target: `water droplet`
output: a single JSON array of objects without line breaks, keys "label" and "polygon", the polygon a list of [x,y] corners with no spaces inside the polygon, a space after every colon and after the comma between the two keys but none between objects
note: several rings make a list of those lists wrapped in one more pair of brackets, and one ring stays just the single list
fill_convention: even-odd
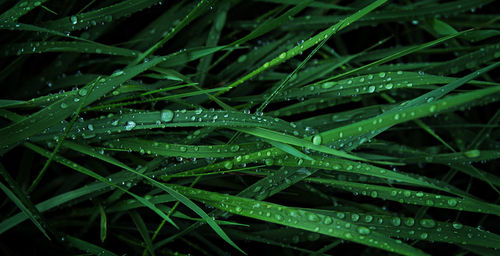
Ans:
[{"label": "water droplet", "polygon": [[283,59],[286,58],[287,54],[288,53],[284,52],[280,54],[279,57],[279,58]]},{"label": "water droplet", "polygon": [[401,219],[398,217],[394,217],[391,219],[391,223],[395,226],[400,226],[401,222]]},{"label": "water droplet", "polygon": [[428,234],[427,233],[423,233],[420,235],[421,239],[425,239],[428,238]]},{"label": "water droplet", "polygon": [[385,72],[381,72],[377,75],[381,78],[383,78],[387,75],[386,74]]},{"label": "water droplet", "polygon": [[457,201],[457,200],[452,198],[447,200],[447,204],[452,207],[456,206],[458,202]]},{"label": "water droplet", "polygon": [[376,87],[372,85],[373,86],[369,86],[368,91],[370,93],[371,93],[375,92],[376,88]]},{"label": "water droplet", "polygon": [[237,152],[240,148],[240,146],[238,145],[234,145],[230,147],[230,150],[233,152]]},{"label": "water droplet", "polygon": [[316,214],[310,213],[307,214],[307,219],[310,221],[315,222],[319,221],[319,218]]},{"label": "water droplet", "polygon": [[79,90],[78,89],[78,94],[83,97],[84,96],[86,96],[88,91],[84,88],[83,88]]},{"label": "water droplet", "polygon": [[464,152],[464,155],[469,158],[475,158],[480,156],[480,150],[474,149],[475,150],[471,150]]},{"label": "water droplet", "polygon": [[393,88],[393,84],[391,83],[389,83],[385,85],[385,88],[388,89],[392,89]]},{"label": "water droplet", "polygon": [[327,82],[321,85],[323,87],[321,88],[327,89],[332,87],[337,83],[333,82]]},{"label": "water droplet", "polygon": [[60,107],[63,109],[65,109],[69,106],[67,104],[63,102],[63,103],[60,104]]},{"label": "water droplet", "polygon": [[274,164],[274,160],[270,158],[269,158],[265,160],[265,164],[268,166],[272,166]]},{"label": "water droplet", "polygon": [[333,221],[331,217],[327,216],[323,221],[324,224],[327,225],[331,224]]},{"label": "water droplet", "polygon": [[351,215],[352,222],[353,221],[358,221],[360,217],[358,214],[354,213]]},{"label": "water droplet", "polygon": [[229,161],[227,162],[225,162],[224,165],[225,168],[228,169],[228,170],[233,168],[233,162]]},{"label": "water droplet", "polygon": [[436,222],[434,220],[430,219],[422,219],[419,221],[420,225],[421,225],[426,228],[432,228],[436,226]]},{"label": "water droplet", "polygon": [[72,16],[71,15],[70,20],[73,25],[77,24],[78,20],[76,16]]},{"label": "water droplet", "polygon": [[453,223],[452,225],[454,229],[459,229],[463,228],[463,225],[459,223]]},{"label": "water droplet", "polygon": [[373,220],[373,216],[370,215],[366,215],[364,218],[365,222],[369,223]]},{"label": "water droplet", "polygon": [[136,127],[136,123],[133,121],[128,121],[125,126],[125,130],[129,131]]},{"label": "water droplet", "polygon": [[238,59],[237,61],[241,63],[245,61],[247,58],[247,56],[245,55],[241,55]]},{"label": "water droplet", "polygon": [[357,229],[358,233],[362,235],[369,235],[371,231],[367,227],[361,226],[360,225]]},{"label": "water droplet", "polygon": [[415,222],[413,218],[407,218],[407,220],[406,218],[404,222],[405,224],[406,225],[410,227],[413,226]]},{"label": "water droplet", "polygon": [[322,139],[321,135],[315,135],[314,137],[313,135],[312,141],[314,145],[321,145],[322,141]]},{"label": "water droplet", "polygon": [[125,73],[123,72],[125,71],[119,70],[114,71],[111,75],[111,77],[119,76]]},{"label": "water droplet", "polygon": [[174,115],[173,111],[172,111],[168,109],[164,109],[166,110],[162,110],[160,114],[160,120],[163,122],[168,122],[172,121],[172,120],[174,116]]}]

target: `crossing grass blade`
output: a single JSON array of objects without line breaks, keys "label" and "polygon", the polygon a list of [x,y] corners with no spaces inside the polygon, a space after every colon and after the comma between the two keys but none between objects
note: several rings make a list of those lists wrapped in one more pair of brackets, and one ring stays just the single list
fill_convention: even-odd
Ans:
[{"label": "crossing grass blade", "polygon": [[197,200],[203,201],[225,211],[244,216],[261,220],[315,232],[326,235],[340,238],[380,248],[389,251],[398,251],[398,253],[405,255],[428,255],[421,251],[405,244],[391,239],[372,231],[364,226],[350,225],[339,219],[303,210],[297,210],[284,206],[270,203],[232,196],[226,196],[221,194],[179,186],[172,187]]}]

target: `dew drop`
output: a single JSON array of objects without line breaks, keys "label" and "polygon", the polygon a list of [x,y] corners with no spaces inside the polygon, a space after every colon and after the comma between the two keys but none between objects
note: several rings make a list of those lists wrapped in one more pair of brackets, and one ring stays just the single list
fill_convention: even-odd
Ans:
[{"label": "dew drop", "polygon": [[247,56],[245,55],[241,55],[238,59],[237,61],[240,63],[244,62],[247,58]]},{"label": "dew drop", "polygon": [[435,110],[436,112],[436,105],[433,105],[429,107],[429,112],[434,113]]},{"label": "dew drop", "polygon": [[230,147],[230,150],[233,152],[237,152],[240,148],[240,146],[238,145],[234,145]]},{"label": "dew drop", "polygon": [[88,91],[86,89],[82,88],[83,89],[78,90],[78,94],[83,97],[84,96],[86,96]]},{"label": "dew drop", "polygon": [[430,219],[421,219],[419,222],[421,226],[425,227],[426,228],[432,228],[436,226],[436,222],[434,220]]},{"label": "dew drop", "polygon": [[316,214],[310,213],[308,214],[307,215],[307,219],[312,222],[316,222],[319,221],[319,218]]},{"label": "dew drop", "polygon": [[364,218],[365,222],[369,223],[373,220],[373,216],[370,215],[366,215]]},{"label": "dew drop", "polygon": [[408,218],[404,221],[405,225],[406,225],[410,227],[414,225],[415,222],[413,218]]},{"label": "dew drop", "polygon": [[370,233],[370,229],[367,229],[369,228],[363,226],[359,226],[357,229],[358,233],[362,235],[369,235]]},{"label": "dew drop", "polygon": [[464,152],[464,155],[469,158],[475,158],[480,156],[480,150],[474,149],[475,150],[471,150]]},{"label": "dew drop", "polygon": [[351,215],[352,222],[353,221],[358,221],[360,217],[358,214],[355,213]]},{"label": "dew drop", "polygon": [[383,78],[387,75],[386,74],[385,72],[381,72],[377,75],[381,78]]},{"label": "dew drop", "polygon": [[125,126],[125,130],[129,131],[136,127],[136,123],[133,121],[128,121]]},{"label": "dew drop", "polygon": [[452,198],[447,200],[447,204],[452,207],[456,206],[457,204],[457,200]]},{"label": "dew drop", "polygon": [[323,221],[324,224],[327,225],[331,224],[333,221],[331,217],[327,216]]},{"label": "dew drop", "polygon": [[368,91],[370,93],[371,93],[375,92],[376,88],[376,87],[372,85],[373,86],[369,86]]},{"label": "dew drop", "polygon": [[321,145],[322,141],[322,139],[321,135],[315,135],[314,137],[313,135],[312,141],[314,145]]},{"label": "dew drop", "polygon": [[459,223],[453,223],[452,225],[454,229],[459,229],[463,228],[463,225]]},{"label": "dew drop", "polygon": [[173,111],[172,111],[168,109],[165,109],[161,111],[160,116],[160,120],[163,122],[168,122],[172,121],[174,115]]},{"label": "dew drop", "polygon": [[391,220],[392,225],[396,226],[400,226],[401,222],[401,219],[398,217],[393,217]]},{"label": "dew drop", "polygon": [[71,15],[70,20],[73,25],[77,24],[78,20],[76,16],[72,16]]},{"label": "dew drop", "polygon": [[274,164],[274,160],[270,158],[269,158],[265,160],[265,164],[268,166],[272,166]]},{"label": "dew drop", "polygon": [[224,167],[229,170],[230,169],[234,168],[233,167],[233,162],[229,161],[225,163],[224,162]]},{"label": "dew drop", "polygon": [[327,89],[332,87],[337,83],[333,82],[327,82],[321,85],[322,88]]}]

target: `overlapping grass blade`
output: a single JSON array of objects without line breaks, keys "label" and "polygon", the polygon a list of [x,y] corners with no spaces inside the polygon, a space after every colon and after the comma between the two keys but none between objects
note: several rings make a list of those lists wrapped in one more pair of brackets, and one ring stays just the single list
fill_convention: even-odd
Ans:
[{"label": "overlapping grass blade", "polygon": [[365,227],[360,225],[348,224],[344,221],[336,218],[310,212],[303,210],[298,210],[288,207],[276,204],[233,196],[229,196],[211,192],[179,186],[173,186],[173,188],[181,192],[194,199],[206,202],[222,210],[252,218],[315,232],[326,235],[344,239],[367,245],[389,251],[398,251],[398,253],[405,255],[428,255],[421,251],[408,245],[386,237]]}]

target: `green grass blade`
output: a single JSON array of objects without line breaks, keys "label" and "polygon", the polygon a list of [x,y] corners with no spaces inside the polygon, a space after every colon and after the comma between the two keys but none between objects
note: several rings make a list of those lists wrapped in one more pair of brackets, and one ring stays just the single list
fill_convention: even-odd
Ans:
[{"label": "green grass blade", "polygon": [[206,201],[215,207],[236,214],[265,221],[301,229],[348,240],[389,251],[398,251],[398,253],[405,255],[428,255],[423,252],[410,246],[386,237],[363,226],[348,224],[339,219],[330,217],[320,214],[316,214],[302,210],[296,210],[292,208],[276,204],[254,200],[233,196],[228,196],[196,189],[179,186],[175,186],[174,188],[197,200]]}]

